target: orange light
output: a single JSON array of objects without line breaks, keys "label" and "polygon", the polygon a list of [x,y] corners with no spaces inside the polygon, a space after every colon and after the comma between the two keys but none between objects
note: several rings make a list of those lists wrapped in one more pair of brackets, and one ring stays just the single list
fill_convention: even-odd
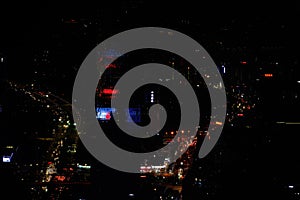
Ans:
[{"label": "orange light", "polygon": [[140,178],[146,178],[146,175],[141,175]]},{"label": "orange light", "polygon": [[59,181],[64,181],[65,180],[65,176],[56,176],[56,179]]},{"label": "orange light", "polygon": [[214,124],[218,125],[222,125],[224,123],[216,121],[216,123]]},{"label": "orange light", "polygon": [[273,77],[273,74],[269,73],[264,74],[265,77]]}]

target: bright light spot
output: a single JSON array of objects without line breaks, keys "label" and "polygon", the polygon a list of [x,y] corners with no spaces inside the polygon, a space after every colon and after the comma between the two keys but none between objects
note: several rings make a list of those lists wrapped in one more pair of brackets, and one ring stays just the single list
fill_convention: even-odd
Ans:
[{"label": "bright light spot", "polygon": [[264,74],[265,77],[273,77],[273,74],[269,73]]},{"label": "bright light spot", "polygon": [[224,65],[220,66],[223,68],[223,73],[225,74],[226,73],[226,69]]},{"label": "bright light spot", "polygon": [[216,121],[216,123],[214,124],[218,125],[222,125],[224,123]]},{"label": "bright light spot", "polygon": [[291,185],[289,186],[288,187],[288,188],[293,189],[295,187]]},{"label": "bright light spot", "polygon": [[299,81],[296,82],[299,83],[300,83],[300,79]]},{"label": "bright light spot", "polygon": [[134,197],[134,194],[131,193],[127,196]]}]

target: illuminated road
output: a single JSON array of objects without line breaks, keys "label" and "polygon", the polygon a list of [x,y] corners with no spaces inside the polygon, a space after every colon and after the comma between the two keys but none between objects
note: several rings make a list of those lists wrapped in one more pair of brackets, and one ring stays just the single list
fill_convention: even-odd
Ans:
[{"label": "illuminated road", "polygon": [[[24,85],[10,81],[8,83],[12,90],[25,96],[30,98],[32,102],[32,105],[38,105],[53,118],[53,124],[49,124],[51,130],[52,130],[51,137],[47,136],[47,137],[40,136],[35,138],[36,141],[46,142],[48,145],[46,152],[40,152],[43,156],[44,160],[40,160],[34,165],[38,166],[34,177],[31,177],[32,181],[28,180],[28,184],[33,186],[29,189],[34,193],[33,198],[44,197],[50,197],[53,199],[59,199],[72,192],[72,187],[79,185],[90,185],[91,183],[87,180],[80,180],[80,178],[73,177],[78,174],[78,165],[79,161],[76,160],[76,156],[78,140],[78,136],[75,127],[77,125],[72,122],[71,111],[72,108],[70,103],[62,98],[48,91],[37,90],[33,85]],[[22,174],[20,174],[21,180],[23,180]]]}]

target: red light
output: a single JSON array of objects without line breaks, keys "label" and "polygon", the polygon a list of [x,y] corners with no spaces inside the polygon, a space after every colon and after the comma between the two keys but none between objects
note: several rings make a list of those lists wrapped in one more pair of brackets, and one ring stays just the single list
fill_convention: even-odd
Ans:
[{"label": "red light", "polygon": [[111,117],[110,113],[107,113],[105,117],[105,118],[109,120]]},{"label": "red light", "polygon": [[65,180],[65,176],[56,176],[56,179],[59,181],[64,181]]},{"label": "red light", "polygon": [[244,114],[243,113],[239,113],[239,114],[236,115],[240,117],[244,116]]},{"label": "red light", "polygon": [[105,94],[109,94],[112,95],[110,94],[115,94],[119,91],[116,90],[110,89],[103,89],[102,93]]},{"label": "red light", "polygon": [[108,64],[110,65],[106,66],[106,70],[108,68],[116,68],[118,67],[114,64]]},{"label": "red light", "polygon": [[241,64],[246,65],[247,63],[247,61],[241,61]]}]

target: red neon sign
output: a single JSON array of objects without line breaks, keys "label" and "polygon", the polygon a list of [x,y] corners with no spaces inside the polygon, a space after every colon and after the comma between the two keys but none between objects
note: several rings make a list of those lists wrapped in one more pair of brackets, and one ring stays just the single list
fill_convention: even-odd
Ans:
[{"label": "red neon sign", "polygon": [[115,94],[119,91],[118,90],[110,89],[103,89],[102,92],[104,94],[110,95]]}]

